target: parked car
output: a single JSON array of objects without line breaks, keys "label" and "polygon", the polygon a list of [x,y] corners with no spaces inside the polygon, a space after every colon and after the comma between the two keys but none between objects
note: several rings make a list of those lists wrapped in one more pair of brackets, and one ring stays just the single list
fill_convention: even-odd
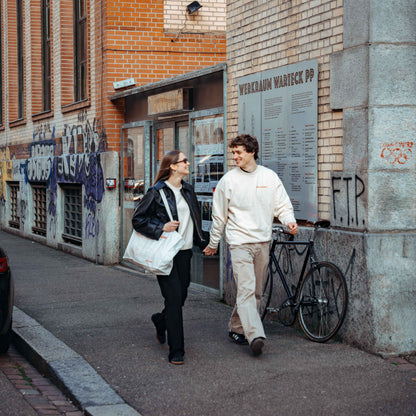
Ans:
[{"label": "parked car", "polygon": [[14,285],[6,252],[0,247],[0,353],[6,353],[10,345],[12,336],[12,318],[14,298]]}]

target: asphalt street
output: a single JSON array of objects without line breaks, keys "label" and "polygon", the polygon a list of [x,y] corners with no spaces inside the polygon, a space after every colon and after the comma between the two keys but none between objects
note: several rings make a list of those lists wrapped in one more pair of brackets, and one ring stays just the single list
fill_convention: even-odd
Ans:
[{"label": "asphalt street", "polygon": [[[265,324],[267,339],[263,355],[253,358],[248,347],[232,344],[227,335],[227,324],[232,309],[211,294],[191,288],[184,310],[185,340],[185,366],[169,365],[167,347],[156,343],[154,328],[149,316],[162,308],[162,300],[156,278],[120,267],[99,265],[9,233],[0,232],[0,244],[8,253],[15,280],[16,306],[24,317],[32,317],[40,332],[31,332],[27,343],[42,344],[42,338],[50,336],[71,356],[76,357],[76,364],[67,358],[64,365],[57,359],[45,359],[55,365],[55,373],[71,385],[71,377],[76,381],[84,365],[90,367],[114,392],[116,402],[144,416],[192,416],[196,415],[219,416],[236,414],[297,416],[304,415],[416,415],[416,366],[404,360],[387,360],[339,342],[320,344],[309,341],[295,328],[286,328],[275,322]],[[85,397],[79,400],[80,406],[93,408],[96,403]],[[74,387],[66,386],[70,394],[76,395],[77,380]],[[24,329],[23,318],[17,314],[17,325]],[[48,340],[40,349],[53,345]],[[82,393],[88,396],[89,392],[84,388]]]}]

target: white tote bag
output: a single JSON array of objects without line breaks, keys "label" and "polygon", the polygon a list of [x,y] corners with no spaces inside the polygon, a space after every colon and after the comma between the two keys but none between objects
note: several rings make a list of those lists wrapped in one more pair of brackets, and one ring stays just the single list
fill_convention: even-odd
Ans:
[{"label": "white tote bag", "polygon": [[[135,231],[133,231],[130,239],[122,258],[137,265],[152,273],[159,275],[169,275],[173,266],[173,258],[183,246],[185,242],[182,237],[177,231],[171,232],[163,232],[161,236],[158,240],[150,239]],[[163,190],[159,190],[170,220],[173,221],[173,218]]]}]

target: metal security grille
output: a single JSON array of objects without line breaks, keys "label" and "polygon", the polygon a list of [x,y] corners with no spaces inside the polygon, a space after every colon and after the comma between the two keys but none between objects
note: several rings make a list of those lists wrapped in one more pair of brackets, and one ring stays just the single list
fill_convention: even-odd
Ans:
[{"label": "metal security grille", "polygon": [[73,186],[67,186],[63,187],[64,197],[64,227],[63,240],[78,245],[82,245],[82,189],[81,185],[75,185]]},{"label": "metal security grille", "polygon": [[32,232],[39,235],[46,236],[47,230],[47,224],[46,189],[46,185],[32,185],[34,215],[33,220]]},{"label": "metal security grille", "polygon": [[20,219],[18,215],[18,202],[19,184],[17,183],[9,183],[10,195],[10,216],[9,225],[14,228],[20,228]]}]

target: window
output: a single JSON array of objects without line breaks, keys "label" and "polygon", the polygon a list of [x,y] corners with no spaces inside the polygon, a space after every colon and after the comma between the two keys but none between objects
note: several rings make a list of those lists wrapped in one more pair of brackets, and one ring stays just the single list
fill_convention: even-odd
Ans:
[{"label": "window", "polygon": [[42,0],[41,10],[42,30],[42,100],[42,110],[47,111],[51,109],[51,43],[50,20],[50,0]]},{"label": "window", "polygon": [[74,83],[75,87],[75,101],[80,101],[87,98],[87,15],[86,0],[75,0],[74,3],[75,10],[74,11],[74,55],[75,59],[74,63],[75,67],[74,69],[75,73]]},{"label": "window", "polygon": [[46,185],[40,184],[38,185],[32,185],[33,203],[33,209],[34,213],[33,222],[32,232],[39,235],[46,236],[47,226],[46,228],[47,222]]},{"label": "window", "polygon": [[10,227],[16,228],[19,229],[20,227],[20,218],[18,215],[18,199],[19,187],[19,183],[13,183],[9,182],[10,196],[10,218],[9,223]]},{"label": "window", "polygon": [[64,241],[78,245],[82,245],[82,185],[63,185],[64,201],[64,232],[62,236]]},{"label": "window", "polygon": [[17,14],[17,60],[18,84],[18,119],[22,119],[24,116],[24,57],[23,52],[24,54],[23,41],[24,43],[23,34],[23,9],[22,0],[17,0],[17,6],[16,10]]}]

